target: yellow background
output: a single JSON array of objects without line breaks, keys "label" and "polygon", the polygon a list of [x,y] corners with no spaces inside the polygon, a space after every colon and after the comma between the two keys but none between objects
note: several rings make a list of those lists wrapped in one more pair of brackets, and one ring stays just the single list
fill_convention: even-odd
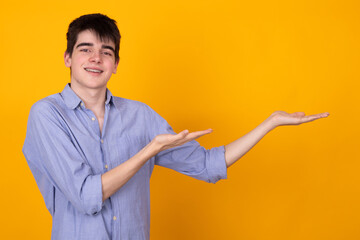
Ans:
[{"label": "yellow background", "polygon": [[108,86],[114,95],[145,102],[165,118],[177,132],[187,128],[192,131],[213,128],[214,132],[197,140],[205,147],[210,148],[227,144],[249,132],[276,110],[291,112],[304,111],[307,115],[329,111],[330,117],[298,126],[283,126],[272,131],[247,154],[228,170],[228,179],[220,181],[214,185],[199,181],[165,168],[155,167],[151,182],[151,239],[242,239],[247,240],[292,239],[360,239],[360,207],[359,100],[360,26],[359,1],[342,0],[334,1],[260,1],[199,1],[195,0],[169,1],[76,1],[7,1],[2,3],[0,11],[1,125],[1,201],[0,239],[50,239],[51,219],[21,150],[25,136],[27,119],[31,105],[39,99],[61,91],[69,80],[69,70],[64,66],[63,56],[66,46],[65,34],[70,21],[83,14],[101,12],[117,20],[122,35],[118,73],[112,77]]}]

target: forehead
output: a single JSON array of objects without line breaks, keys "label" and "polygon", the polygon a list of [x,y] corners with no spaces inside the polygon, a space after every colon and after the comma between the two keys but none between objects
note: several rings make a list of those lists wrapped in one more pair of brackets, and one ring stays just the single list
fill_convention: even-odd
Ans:
[{"label": "forehead", "polygon": [[109,45],[115,47],[115,44],[111,39],[107,38],[103,38],[101,39],[96,32],[89,30],[85,30],[83,31],[82,31],[78,34],[77,39],[75,46],[80,43],[84,43],[84,42],[88,43],[99,44],[99,45],[104,44]]}]

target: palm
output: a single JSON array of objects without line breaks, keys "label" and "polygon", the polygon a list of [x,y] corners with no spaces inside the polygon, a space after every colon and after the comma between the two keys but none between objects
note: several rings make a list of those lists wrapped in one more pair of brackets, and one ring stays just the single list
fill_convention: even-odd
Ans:
[{"label": "palm", "polygon": [[189,133],[189,131],[185,130],[177,134],[162,134],[158,135],[155,137],[155,141],[161,146],[161,151],[164,150],[174,147],[182,145],[187,142],[191,141],[200,137],[204,135],[212,132],[212,129],[208,129],[206,130],[193,132]]},{"label": "palm", "polygon": [[285,125],[297,125],[308,122],[313,121],[317,119],[326,117],[330,114],[326,112],[318,114],[310,115],[306,116],[304,112],[298,112],[292,113],[290,114],[283,111],[275,111],[271,116],[276,126]]}]

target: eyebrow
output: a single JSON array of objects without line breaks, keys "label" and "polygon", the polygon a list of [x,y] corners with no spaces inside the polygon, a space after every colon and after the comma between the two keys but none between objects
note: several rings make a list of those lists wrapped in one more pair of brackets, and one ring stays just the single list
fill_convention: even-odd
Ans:
[{"label": "eyebrow", "polygon": [[[78,48],[82,46],[94,46],[94,45],[93,43],[83,42],[84,43],[80,43],[75,47]],[[104,45],[104,44],[100,47],[103,49],[108,49],[112,51],[113,51],[114,55],[115,53],[115,49],[109,45]]]}]

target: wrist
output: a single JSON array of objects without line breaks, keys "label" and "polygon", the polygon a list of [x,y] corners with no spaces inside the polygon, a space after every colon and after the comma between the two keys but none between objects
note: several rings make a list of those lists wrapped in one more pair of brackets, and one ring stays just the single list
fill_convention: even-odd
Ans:
[{"label": "wrist", "polygon": [[265,128],[269,131],[270,131],[277,127],[278,126],[275,119],[273,114],[269,116],[263,123],[264,126],[265,124]]},{"label": "wrist", "polygon": [[147,146],[146,146],[148,149],[149,153],[151,156],[152,157],[156,155],[160,152],[161,152],[161,145],[154,139],[153,138]]}]

